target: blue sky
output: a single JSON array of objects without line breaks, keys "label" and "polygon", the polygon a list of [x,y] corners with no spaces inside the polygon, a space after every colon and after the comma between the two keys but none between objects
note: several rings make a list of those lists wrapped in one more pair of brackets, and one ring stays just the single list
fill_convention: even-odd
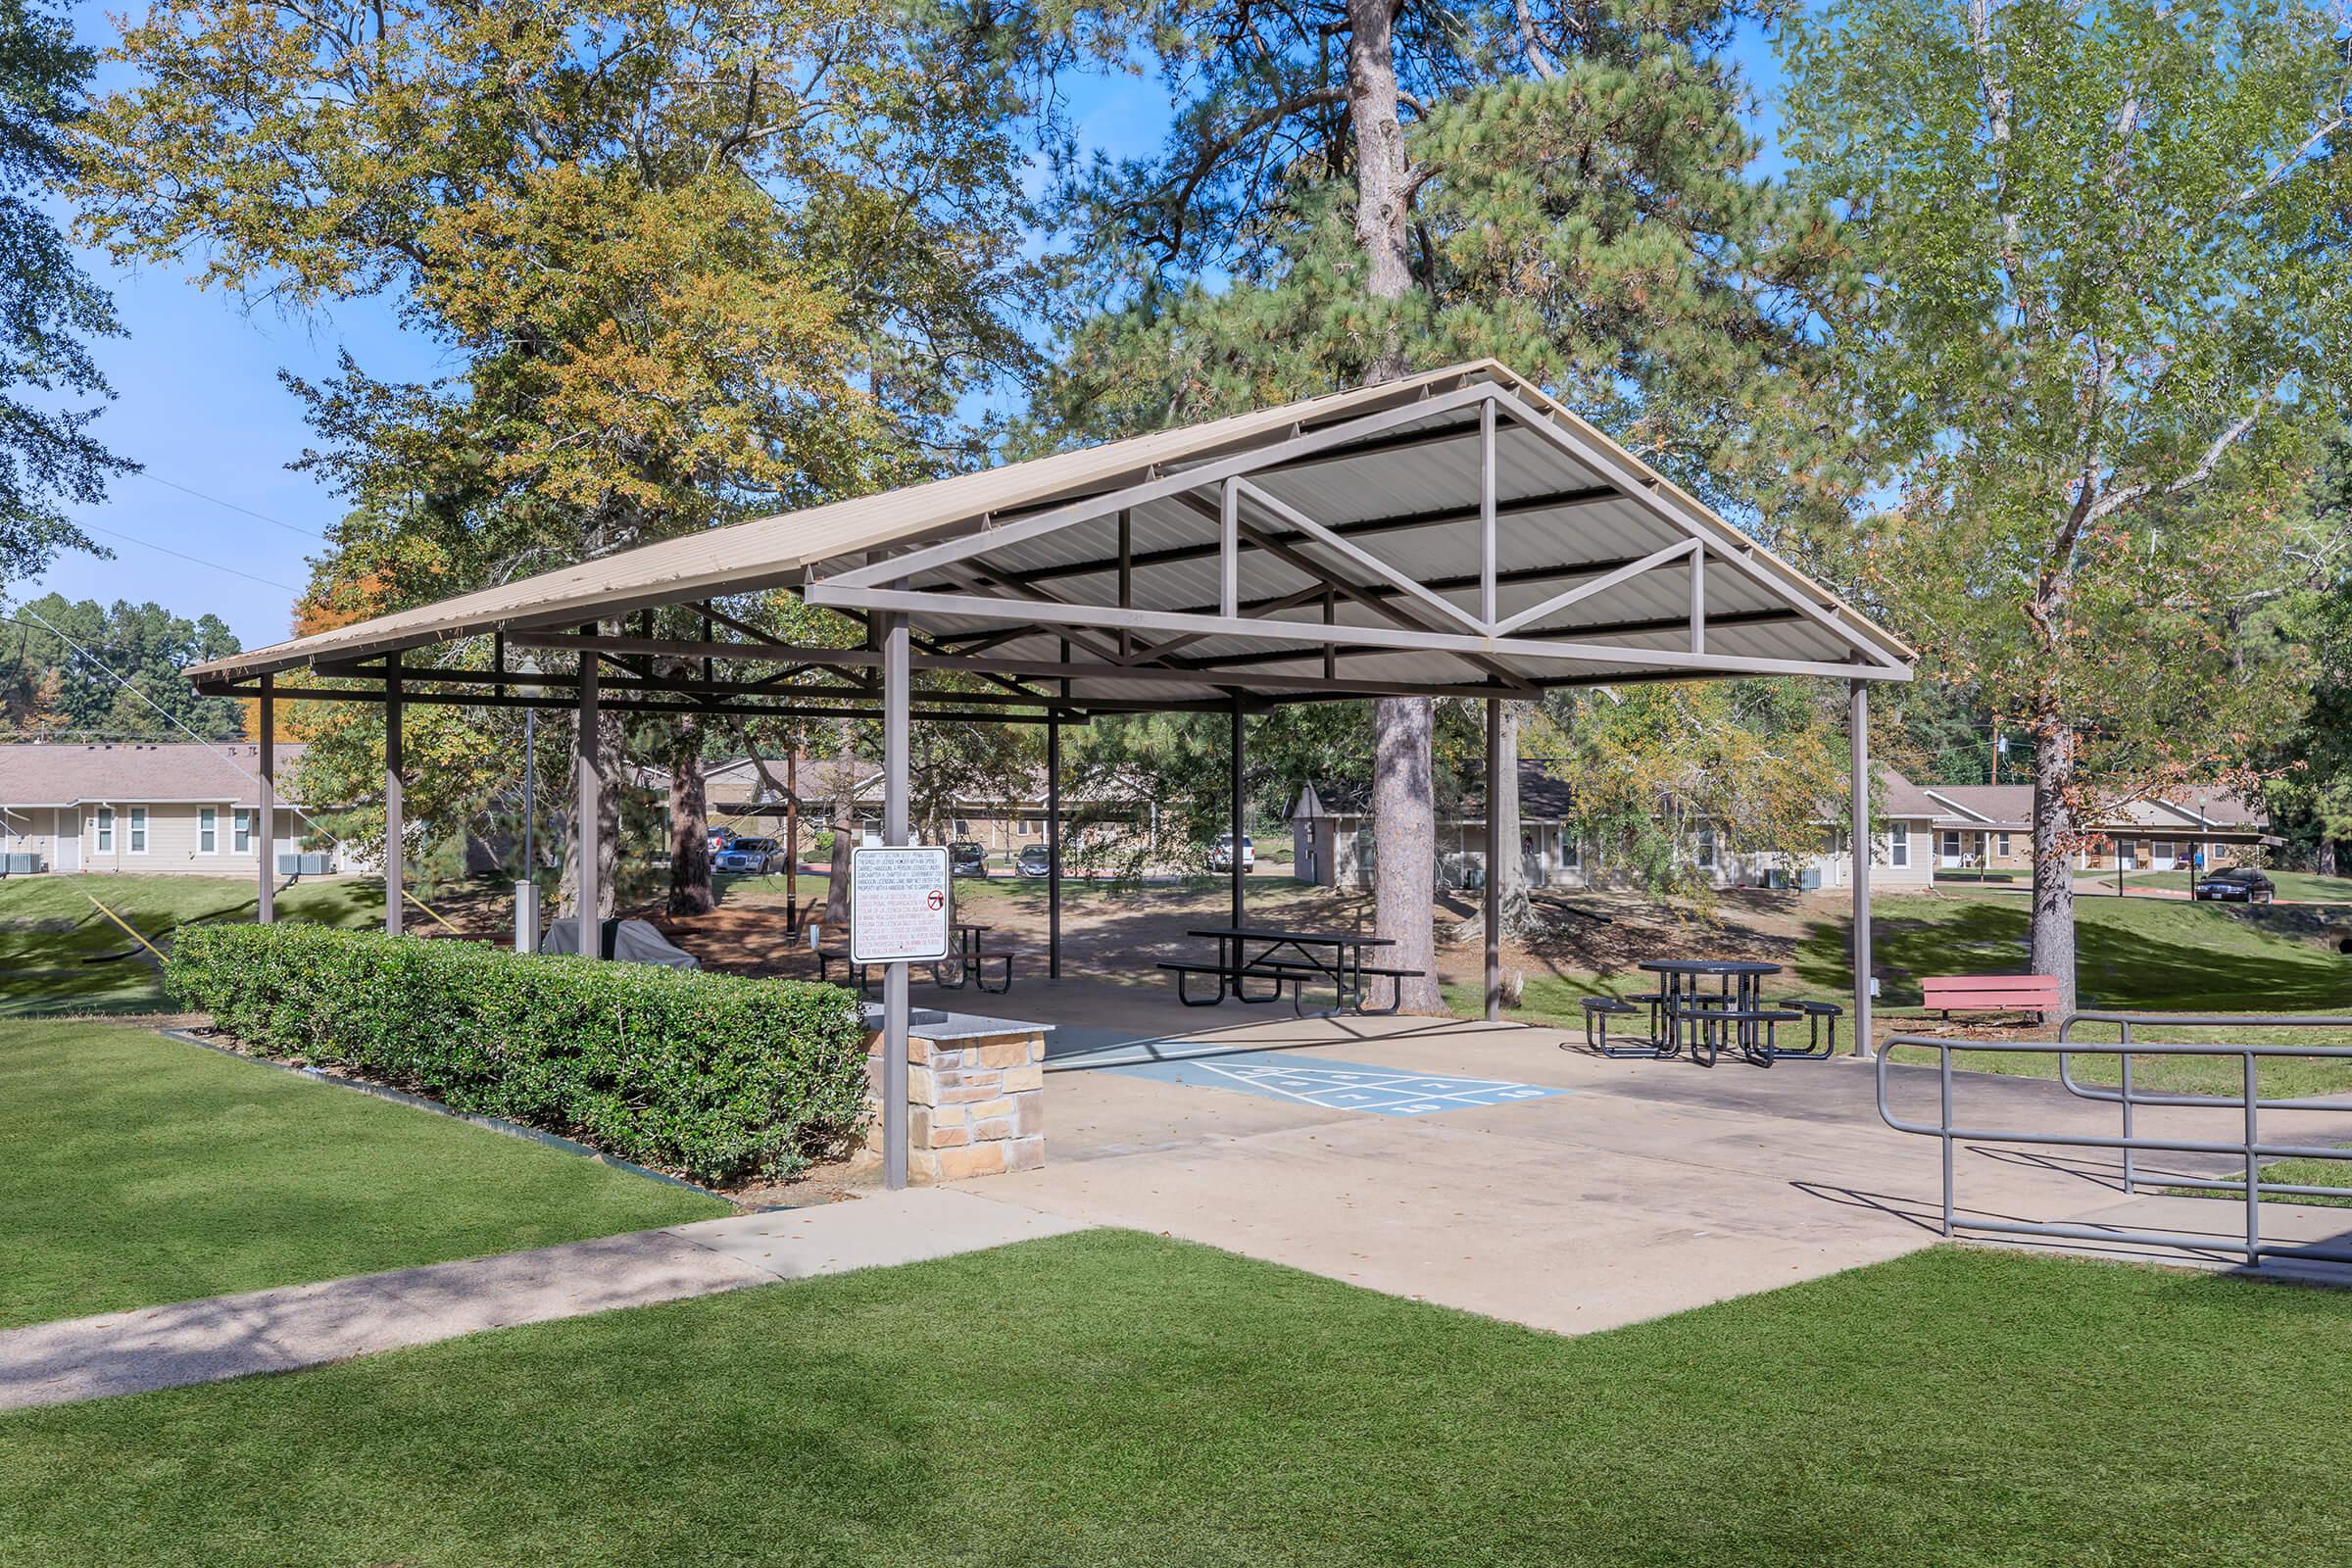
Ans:
[{"label": "blue sky", "polygon": [[[287,636],[291,602],[323,530],[343,510],[336,496],[288,466],[310,440],[298,401],[280,384],[280,370],[314,379],[330,373],[345,348],[374,375],[422,379],[444,372],[434,345],[402,332],[380,302],[364,302],[301,318],[246,310],[234,299],[196,288],[172,270],[117,269],[93,254],[86,265],[113,294],[127,335],[95,346],[116,394],[98,428],[111,450],[144,466],[144,472],[116,480],[106,504],[74,514],[116,558],[69,557],[16,594],[27,598],[53,590],[77,599],[156,601],[182,614],[218,613],[250,648]],[[1087,141],[1119,155],[1146,151],[1166,122],[1165,94],[1154,80],[1090,82],[1070,100]],[[106,9],[122,0],[81,1],[73,11],[83,41],[105,46],[116,36]],[[1738,51],[1752,78],[1770,87],[1775,79],[1771,52],[1752,36]]]}]

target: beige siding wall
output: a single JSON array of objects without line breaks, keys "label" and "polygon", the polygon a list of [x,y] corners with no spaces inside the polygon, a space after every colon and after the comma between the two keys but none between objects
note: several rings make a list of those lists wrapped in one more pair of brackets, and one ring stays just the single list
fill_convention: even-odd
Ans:
[{"label": "beige siding wall", "polygon": [[[87,805],[78,810],[42,808],[17,811],[8,819],[11,828],[29,820],[41,830],[27,835],[7,834],[4,847],[10,853],[39,853],[47,868],[122,874],[258,875],[257,853],[268,848],[257,840],[244,854],[235,850],[234,808],[224,804],[216,807],[215,853],[202,850],[202,806],[183,804],[155,804],[145,808],[147,829],[144,854],[132,850],[133,806],[115,806],[111,849],[98,848],[99,808]],[[277,839],[290,842],[302,830],[297,815],[283,808],[277,811]]]}]

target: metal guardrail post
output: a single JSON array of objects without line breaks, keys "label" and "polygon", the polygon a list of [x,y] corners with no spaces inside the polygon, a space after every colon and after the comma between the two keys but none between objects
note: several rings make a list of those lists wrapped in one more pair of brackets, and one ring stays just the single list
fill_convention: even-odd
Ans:
[{"label": "metal guardrail post", "polygon": [[[1875,1063],[1877,1102],[1882,1119],[1896,1131],[1937,1138],[1941,1147],[1943,1235],[1969,1232],[2154,1247],[2196,1252],[2234,1252],[2254,1267],[2267,1256],[2291,1254],[2299,1260],[2352,1264],[2352,1250],[2319,1245],[2272,1244],[2262,1236],[2262,1200],[2268,1197],[2352,1197],[2352,1187],[2263,1180],[2265,1161],[2291,1159],[2352,1161],[2352,1148],[2264,1142],[2259,1121],[2264,1108],[2352,1113],[2352,1097],[2312,1096],[2267,1099],[2261,1094],[2260,1063],[2267,1057],[2352,1062],[2352,1047],[2147,1040],[2134,1034],[2134,1026],[2352,1030],[2352,1018],[2284,1015],[2221,1017],[2079,1012],[2062,1021],[2058,1050],[2063,1086],[2076,1098],[2118,1102],[2124,1129],[2114,1136],[1961,1124],[1955,1109],[1954,1052],[2014,1053],[2046,1052],[2048,1042],[1955,1040],[1939,1036],[1895,1036]],[[2141,1152],[2216,1156],[2242,1164],[2241,1179],[2185,1172],[2162,1174],[2162,1185],[2242,1197],[2243,1235],[2174,1232],[2128,1226],[1958,1218],[1956,1196],[1956,1146],[1962,1140],[1999,1145],[2118,1151],[2124,1157],[2124,1190],[2136,1192]],[[2240,1083],[2237,1095],[2141,1092],[2131,1075],[2133,1056],[2239,1058]],[[1888,1100],[1893,1048],[1907,1046],[1936,1051],[1938,1112],[1934,1124],[1898,1117]],[[2134,1112],[2142,1105],[2237,1109],[2242,1119],[2235,1139],[2140,1136]],[[2073,1076],[2071,1057],[2080,1054],[2121,1057],[2122,1090],[2082,1084]],[[2072,1027],[2087,1020],[2121,1025],[2117,1043],[2085,1046],[2072,1040]]]}]

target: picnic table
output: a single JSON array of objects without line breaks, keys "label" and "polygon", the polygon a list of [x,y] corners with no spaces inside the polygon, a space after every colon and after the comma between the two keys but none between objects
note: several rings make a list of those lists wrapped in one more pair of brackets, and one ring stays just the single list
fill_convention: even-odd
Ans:
[{"label": "picnic table", "polygon": [[[1217,943],[1217,957],[1213,963],[1162,962],[1157,967],[1177,974],[1180,1002],[1193,1006],[1217,1005],[1229,997],[1250,1004],[1279,1001],[1287,984],[1291,989],[1295,1011],[1303,1014],[1302,998],[1305,984],[1329,982],[1335,989],[1335,1009],[1366,1013],[1395,1013],[1401,1006],[1401,979],[1421,973],[1365,963],[1367,951],[1396,945],[1394,939],[1350,933],[1319,932],[1249,927],[1192,929],[1186,935]],[[1367,976],[1390,978],[1394,991],[1388,1008],[1367,1007]],[[1217,980],[1216,995],[1198,999],[1190,994],[1187,977],[1209,974]],[[1264,990],[1252,993],[1251,981],[1267,983]]]},{"label": "picnic table", "polygon": [[1692,1059],[1712,1067],[1728,1034],[1744,1056],[1760,1065],[1769,1065],[1780,1053],[1772,1042],[1772,1028],[1780,1022],[1796,1020],[1804,1015],[1794,1010],[1764,1007],[1761,997],[1762,977],[1783,972],[1780,964],[1757,960],[1718,959],[1656,959],[1640,961],[1638,968],[1660,976],[1661,986],[1652,1004],[1657,1025],[1651,1032],[1662,1055],[1672,1055],[1688,1046]]},{"label": "picnic table", "polygon": [[[942,989],[960,989],[969,983],[984,992],[999,994],[1008,991],[1012,980],[1012,952],[1007,949],[991,949],[984,935],[995,928],[984,923],[956,922],[951,926],[955,950],[949,957],[932,965],[934,983]],[[986,980],[986,965],[991,962],[1002,962],[1001,984],[992,987]]]}]

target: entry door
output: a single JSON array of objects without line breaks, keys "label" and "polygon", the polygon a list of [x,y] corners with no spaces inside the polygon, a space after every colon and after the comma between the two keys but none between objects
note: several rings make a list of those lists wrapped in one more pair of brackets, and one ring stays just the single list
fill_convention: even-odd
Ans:
[{"label": "entry door", "polygon": [[55,869],[61,872],[76,872],[81,867],[81,823],[78,811],[69,818],[65,813],[56,813],[56,830],[53,836]]}]

